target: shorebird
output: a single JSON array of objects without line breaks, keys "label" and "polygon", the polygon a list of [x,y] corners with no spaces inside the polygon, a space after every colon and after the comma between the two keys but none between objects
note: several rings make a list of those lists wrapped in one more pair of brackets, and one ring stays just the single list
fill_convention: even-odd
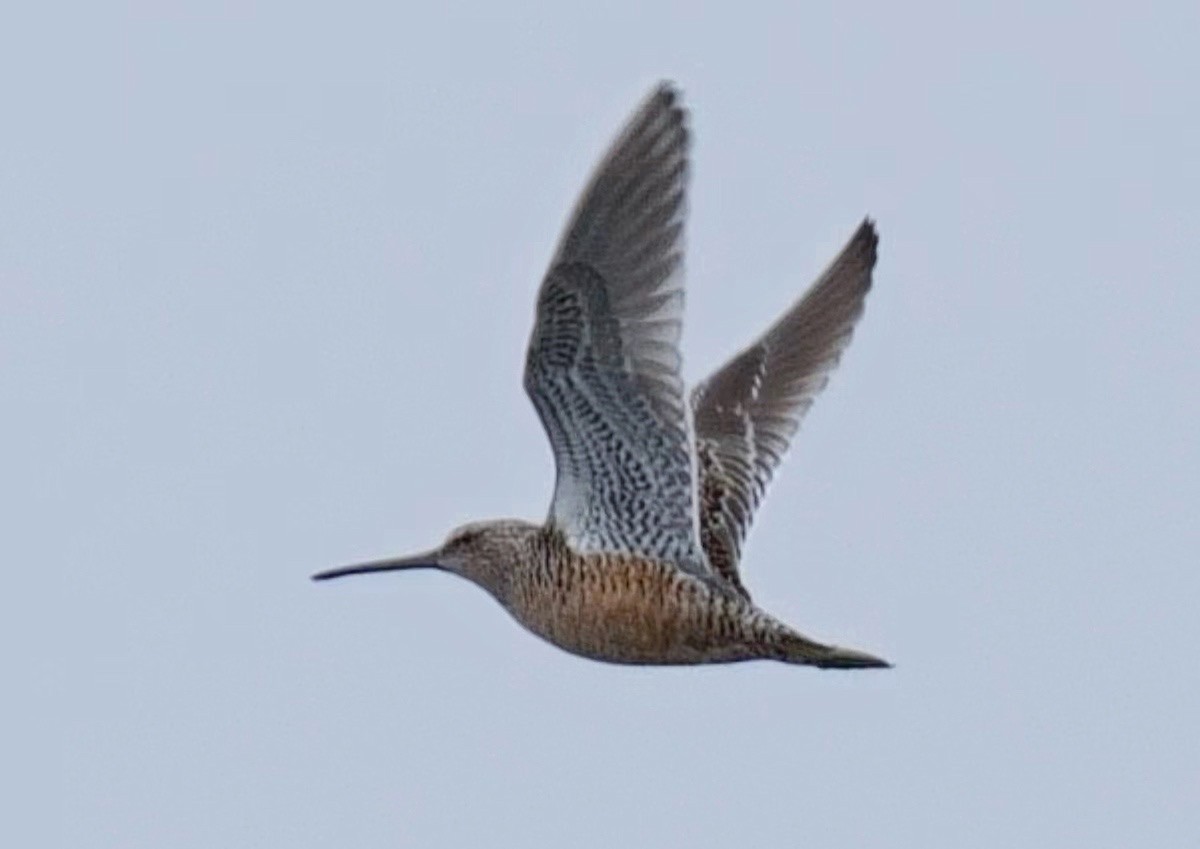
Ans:
[{"label": "shorebird", "polygon": [[864,652],[823,644],[800,633],[754,605],[740,577],[740,555],[754,512],[804,415],[845,350],[870,288],[878,236],[866,218],[842,251],[802,298],[756,341],[684,396],[679,349],[684,294],[682,264],[689,135],[677,90],[666,82],[655,88],[614,140],[576,205],[540,288],[523,381],[552,446],[557,476],[548,517],[542,525],[511,519],[471,523],[452,531],[442,546],[424,553],[330,570],[312,576],[317,580],[364,573],[432,567],[459,575],[487,590],[524,627],[570,653],[602,661],[632,664],[698,664],[767,659],[826,668],[888,667],[888,662]]}]

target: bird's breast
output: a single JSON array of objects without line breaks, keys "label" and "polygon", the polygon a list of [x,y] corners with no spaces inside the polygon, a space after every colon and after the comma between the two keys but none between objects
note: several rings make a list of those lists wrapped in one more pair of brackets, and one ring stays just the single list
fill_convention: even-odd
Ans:
[{"label": "bird's breast", "polygon": [[746,616],[751,610],[739,600],[668,564],[634,558],[575,555],[569,558],[550,558],[514,575],[507,604],[514,616],[530,630],[567,651],[590,658],[620,663],[683,664],[747,659],[752,656],[745,642]]}]

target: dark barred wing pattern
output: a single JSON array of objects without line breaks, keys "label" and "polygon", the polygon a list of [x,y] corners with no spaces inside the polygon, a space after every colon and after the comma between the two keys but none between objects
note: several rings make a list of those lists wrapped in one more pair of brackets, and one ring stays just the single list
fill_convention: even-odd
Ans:
[{"label": "dark barred wing pattern", "polygon": [[876,258],[877,236],[869,219],[860,226],[845,248],[804,296],[758,340],[693,389],[691,393],[699,477],[701,541],[712,569],[737,591],[749,597],[740,580],[738,567],[742,545],[756,510],[803,417],[828,380],[850,340],[855,323],[861,315]]},{"label": "dark barred wing pattern", "polygon": [[525,372],[525,386],[546,429],[556,460],[556,483],[549,519],[579,552],[624,552],[672,561],[697,574],[709,574],[698,538],[691,445],[678,353],[683,304],[682,249],[688,138],[683,111],[672,88],[663,84],[639,108],[601,162],[573,213],[541,288]]}]

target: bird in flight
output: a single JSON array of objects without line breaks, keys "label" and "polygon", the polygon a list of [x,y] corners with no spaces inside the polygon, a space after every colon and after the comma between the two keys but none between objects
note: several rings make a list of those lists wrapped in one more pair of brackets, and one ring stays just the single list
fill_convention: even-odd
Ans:
[{"label": "bird in flight", "polygon": [[877,241],[874,225],[866,219],[809,291],[755,342],[685,395],[679,350],[684,294],[682,266],[689,135],[678,91],[666,82],[655,88],[612,143],[576,205],[540,288],[523,383],[545,428],[555,458],[556,480],[548,517],[542,525],[508,519],[471,523],[452,531],[442,546],[423,553],[320,572],[313,579],[427,567],[457,574],[483,587],[524,627],[567,652],[602,661],[631,664],[701,664],[766,659],[825,668],[888,667],[888,662],[861,651],[818,643],[755,606],[739,574],[742,546],[757,507],[801,420],[845,350],[871,284]]}]

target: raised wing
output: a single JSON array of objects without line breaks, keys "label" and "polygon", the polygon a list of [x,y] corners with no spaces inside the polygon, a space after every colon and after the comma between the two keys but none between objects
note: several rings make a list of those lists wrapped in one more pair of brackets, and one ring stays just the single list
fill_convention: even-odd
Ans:
[{"label": "raised wing", "polygon": [[851,338],[854,325],[862,313],[876,258],[877,236],[871,221],[866,219],[843,250],[806,294],[755,343],[743,351],[691,391],[699,475],[701,540],[712,569],[739,592],[748,597],[737,573],[741,548],[757,508],[805,413],[826,383]]},{"label": "raised wing", "polygon": [[688,163],[688,134],[676,91],[664,83],[649,96],[611,146],[578,203],[542,285],[526,364],[525,385],[547,432],[556,460],[556,483],[549,519],[580,552],[622,552],[673,561],[695,574],[709,574],[699,542],[694,490],[693,453],[681,378],[678,348],[683,308],[682,243]]}]

